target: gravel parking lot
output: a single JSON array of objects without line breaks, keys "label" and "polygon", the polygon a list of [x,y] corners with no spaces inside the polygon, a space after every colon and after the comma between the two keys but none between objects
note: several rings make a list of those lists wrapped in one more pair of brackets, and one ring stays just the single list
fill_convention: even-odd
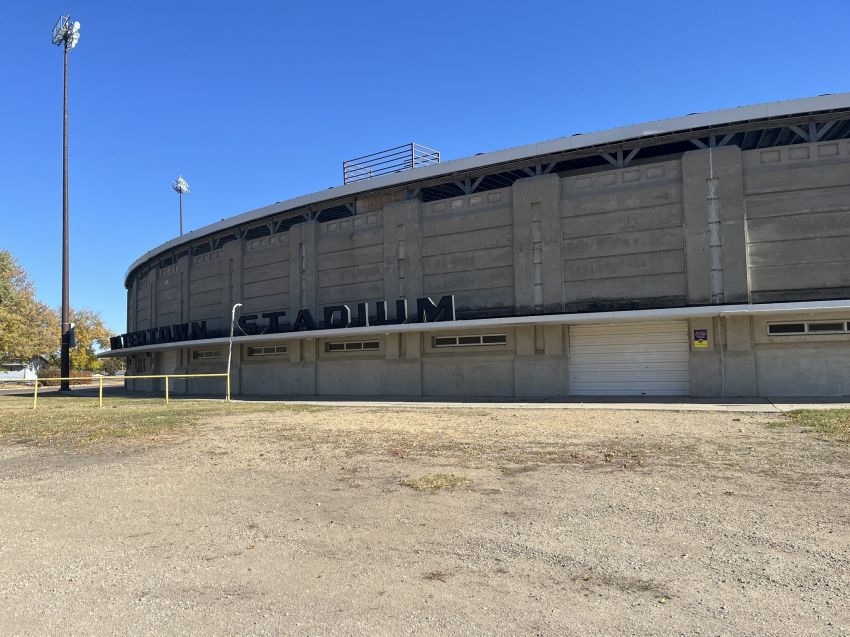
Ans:
[{"label": "gravel parking lot", "polygon": [[850,445],[823,440],[792,425],[771,426],[777,415],[466,407],[303,407],[270,411],[259,405],[230,413],[217,413],[160,433],[95,439],[32,439],[17,434],[0,436],[0,631],[4,634],[261,634],[824,635],[850,635]]}]

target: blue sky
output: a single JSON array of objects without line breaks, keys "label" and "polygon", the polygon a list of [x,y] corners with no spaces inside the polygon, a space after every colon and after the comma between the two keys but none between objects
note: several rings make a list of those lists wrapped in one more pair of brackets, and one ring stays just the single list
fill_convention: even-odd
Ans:
[{"label": "blue sky", "polygon": [[134,258],[178,234],[177,199],[169,184],[181,172],[193,188],[184,201],[187,230],[294,196],[339,185],[342,160],[413,140],[440,149],[446,159],[584,132],[713,109],[850,90],[846,46],[850,3],[837,0],[801,5],[796,2],[478,2],[151,2],[141,3],[42,0],[4,5],[4,34],[0,54],[0,248],[10,249],[31,274],[41,299],[54,307],[60,303],[61,229],[61,50],[50,43],[50,29],[59,15],[70,12],[82,24],[80,45],[71,53],[71,305],[99,310],[110,327],[122,332],[126,323],[123,275]]}]

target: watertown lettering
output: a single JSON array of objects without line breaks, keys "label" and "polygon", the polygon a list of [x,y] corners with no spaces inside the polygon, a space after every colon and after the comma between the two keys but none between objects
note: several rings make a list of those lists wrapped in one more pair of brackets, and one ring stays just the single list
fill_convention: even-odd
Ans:
[{"label": "watertown lettering", "polygon": [[[309,309],[300,309],[292,323],[283,320],[288,314],[284,311],[273,311],[257,314],[245,314],[238,319],[238,326],[242,333],[250,335],[374,326],[397,324],[451,321],[456,320],[454,294],[441,297],[438,303],[427,297],[417,299],[414,314],[409,313],[408,302],[404,299],[396,300],[394,318],[389,318],[386,301],[357,303],[355,315],[348,305],[332,305],[323,308],[323,321],[317,323]],[[207,329],[206,320],[143,330],[112,337],[110,343],[112,350],[167,343],[200,340],[228,336],[228,331],[213,332]]]}]

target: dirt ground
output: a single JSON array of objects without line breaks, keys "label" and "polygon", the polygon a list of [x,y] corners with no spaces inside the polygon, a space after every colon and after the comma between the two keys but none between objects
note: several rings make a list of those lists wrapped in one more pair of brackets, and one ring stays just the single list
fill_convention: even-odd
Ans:
[{"label": "dirt ground", "polygon": [[[776,415],[539,409],[331,407],[215,416],[158,436],[36,446],[30,441],[0,440],[0,630],[1,634],[362,635],[446,634],[567,635],[850,635],[850,445],[824,441],[793,427],[769,427]],[[456,486],[421,492],[401,483],[433,474],[454,475]]]}]

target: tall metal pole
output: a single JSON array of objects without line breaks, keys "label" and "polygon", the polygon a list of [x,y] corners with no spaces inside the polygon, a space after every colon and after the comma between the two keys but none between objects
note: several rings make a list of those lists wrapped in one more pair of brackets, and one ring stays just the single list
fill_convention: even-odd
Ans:
[{"label": "tall metal pole", "polygon": [[[64,84],[63,107],[63,235],[62,258],[62,297],[61,320],[61,353],[60,372],[61,376],[66,379],[70,376],[70,352],[69,341],[70,319],[69,284],[69,216],[68,193],[68,62],[69,48],[66,41],[64,48]],[[62,380],[60,384],[60,390],[65,391],[70,390],[70,381]]]},{"label": "tall metal pole", "polygon": [[183,223],[182,200],[182,191],[178,191],[179,197],[180,222],[180,236],[184,235],[183,234]]}]

